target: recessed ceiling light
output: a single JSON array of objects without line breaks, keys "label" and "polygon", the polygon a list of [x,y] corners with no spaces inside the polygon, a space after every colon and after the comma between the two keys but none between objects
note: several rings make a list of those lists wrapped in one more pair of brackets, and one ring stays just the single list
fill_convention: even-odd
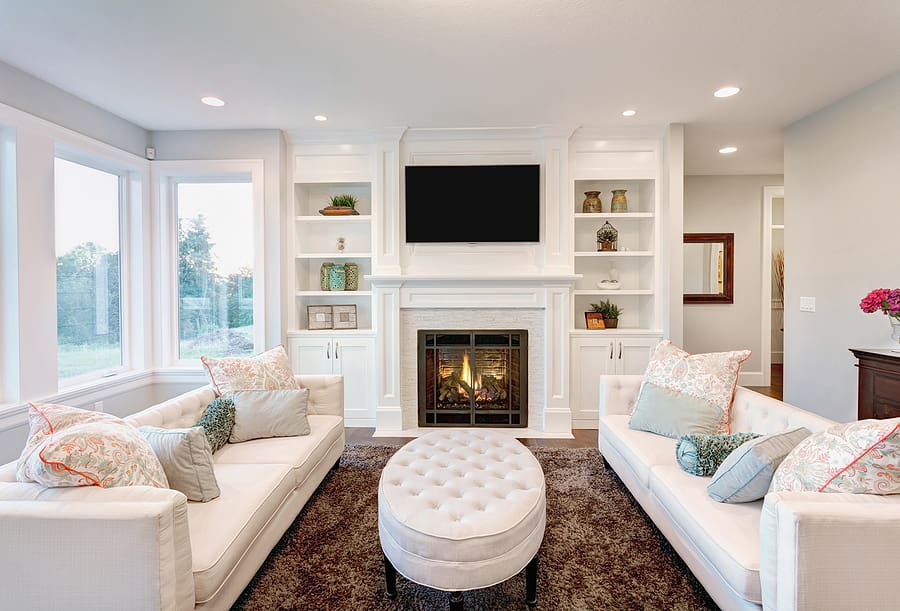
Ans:
[{"label": "recessed ceiling light", "polygon": [[636,111],[632,109],[629,109],[622,112],[622,116],[627,117],[631,117],[635,115],[636,115]]},{"label": "recessed ceiling light", "polygon": [[221,99],[217,97],[211,96],[207,96],[202,98],[201,97],[201,102],[207,105],[215,107],[220,107],[225,105],[225,102]]},{"label": "recessed ceiling light", "polygon": [[322,122],[327,121],[327,116],[319,114],[317,115],[315,115],[314,118],[317,121]]},{"label": "recessed ceiling light", "polygon": [[715,91],[713,95],[718,98],[723,98],[730,97],[740,92],[742,90],[738,87],[734,86],[727,86],[719,89]]},{"label": "recessed ceiling light", "polygon": [[718,152],[722,154],[730,154],[735,152],[738,150],[737,147],[733,146],[725,146],[727,147],[720,148]]}]

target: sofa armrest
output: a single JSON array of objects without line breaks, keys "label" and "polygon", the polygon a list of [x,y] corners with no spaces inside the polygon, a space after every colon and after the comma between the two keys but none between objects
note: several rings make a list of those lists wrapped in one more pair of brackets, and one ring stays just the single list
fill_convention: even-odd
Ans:
[{"label": "sofa armrest", "polygon": [[599,385],[599,417],[616,414],[623,415],[630,414],[638,395],[643,376],[639,374],[617,374],[613,375],[601,375]]},{"label": "sofa armrest", "polygon": [[334,415],[344,417],[344,396],[343,392],[344,382],[342,375],[294,375],[302,387],[310,389],[308,413],[312,415]]},{"label": "sofa armrest", "polygon": [[3,593],[2,607],[21,611],[53,609],[179,611],[194,609],[194,588],[186,496],[174,490],[143,486],[104,489],[91,487],[45,489],[36,484],[6,483],[0,486],[0,577],[0,589]]},{"label": "sofa armrest", "polygon": [[900,495],[878,495],[806,492],[769,493],[765,498],[760,525],[760,576],[764,609],[782,611],[805,610],[886,609],[896,606],[896,550],[900,548]]}]

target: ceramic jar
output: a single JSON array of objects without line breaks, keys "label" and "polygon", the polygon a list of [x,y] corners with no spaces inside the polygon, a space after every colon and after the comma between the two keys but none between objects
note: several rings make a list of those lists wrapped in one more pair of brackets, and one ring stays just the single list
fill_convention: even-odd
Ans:
[{"label": "ceramic jar", "polygon": [[329,290],[334,291],[341,291],[346,289],[346,273],[343,265],[334,264],[329,271]]},{"label": "ceramic jar", "polygon": [[350,290],[354,291],[358,289],[359,279],[359,273],[358,266],[356,263],[348,262],[344,264],[345,274],[345,290]]},{"label": "ceramic jar", "polygon": [[610,206],[610,210],[615,213],[620,212],[627,212],[627,200],[625,194],[627,190],[625,189],[614,189],[612,191],[613,195]]},{"label": "ceramic jar", "polygon": [[334,264],[330,262],[326,262],[321,264],[320,271],[320,290],[325,291],[330,290],[330,270]]},{"label": "ceramic jar", "polygon": [[584,192],[585,198],[583,201],[582,210],[583,213],[598,213],[602,212],[602,204],[599,195],[600,191],[588,191]]}]

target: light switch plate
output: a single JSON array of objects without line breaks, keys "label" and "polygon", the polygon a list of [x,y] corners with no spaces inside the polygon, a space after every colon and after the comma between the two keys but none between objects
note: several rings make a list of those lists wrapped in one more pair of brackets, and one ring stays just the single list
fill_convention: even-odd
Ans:
[{"label": "light switch plate", "polygon": [[805,312],[816,312],[816,301],[815,297],[800,297],[800,311]]}]

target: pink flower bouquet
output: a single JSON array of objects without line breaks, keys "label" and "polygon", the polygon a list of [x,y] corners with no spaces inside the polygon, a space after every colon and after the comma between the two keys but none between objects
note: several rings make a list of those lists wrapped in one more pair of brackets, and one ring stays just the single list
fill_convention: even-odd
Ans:
[{"label": "pink flower bouquet", "polygon": [[885,315],[900,319],[900,288],[891,289],[879,288],[871,291],[862,299],[859,305],[862,311],[868,313],[873,313],[880,310]]}]

